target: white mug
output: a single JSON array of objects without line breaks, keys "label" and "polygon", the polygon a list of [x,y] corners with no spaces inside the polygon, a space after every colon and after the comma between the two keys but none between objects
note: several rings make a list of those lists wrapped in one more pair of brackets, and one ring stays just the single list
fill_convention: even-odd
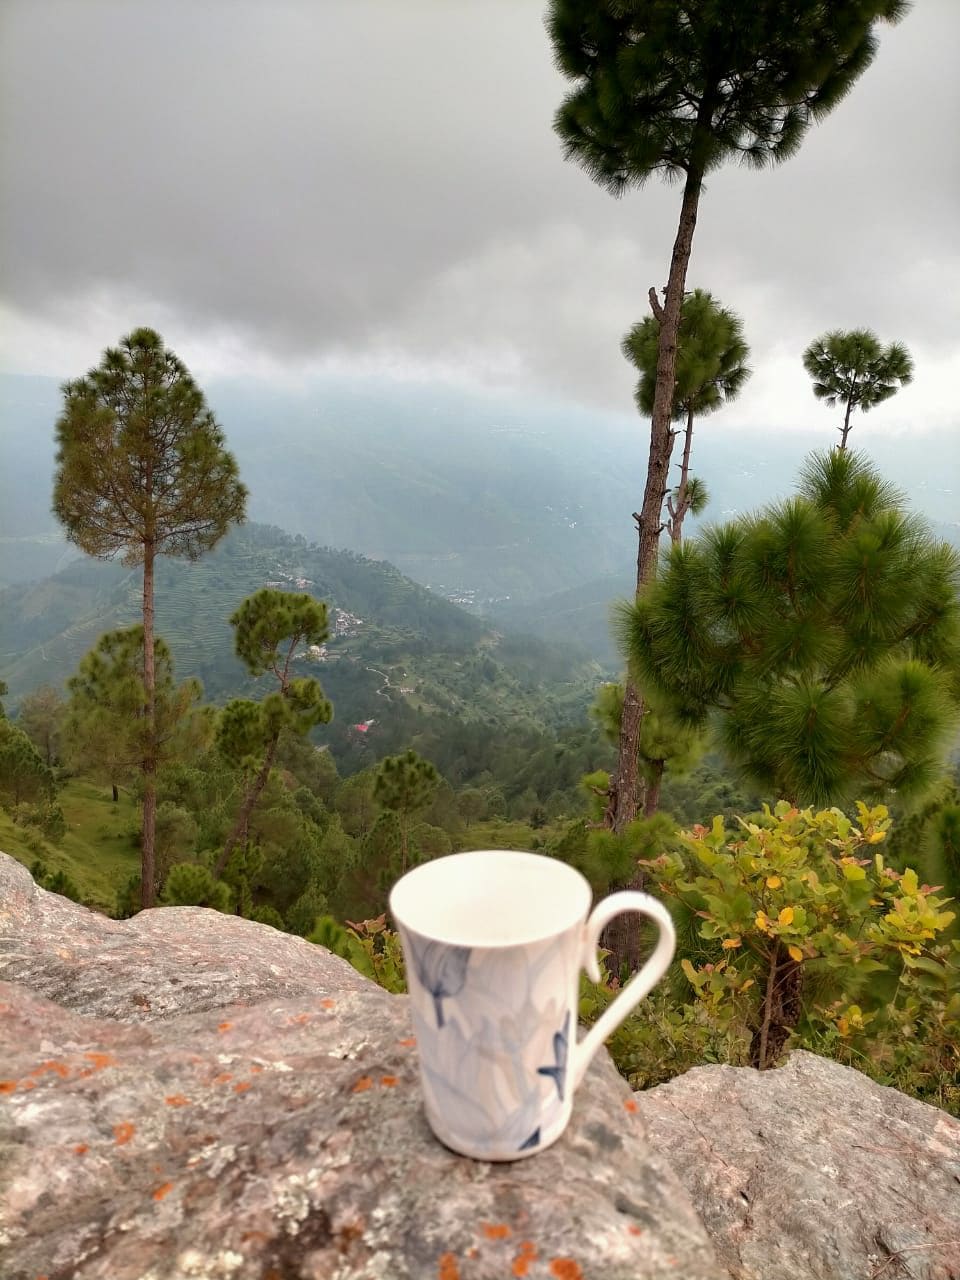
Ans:
[{"label": "white mug", "polygon": [[[623,891],[605,898],[590,914],[591,888],[581,873],[559,860],[523,852],[481,851],[447,855],[413,869],[399,880],[390,894],[390,910],[402,939],[427,1120],[443,1144],[463,1155],[490,1161],[516,1160],[545,1149],[561,1136],[571,1116],[573,1095],[597,1049],[664,975],[675,950],[675,933],[669,913],[661,903],[641,892]],[[657,922],[660,933],[653,954],[581,1041],[576,1039],[580,968],[600,981],[596,939],[608,920],[624,911],[635,911]]]}]

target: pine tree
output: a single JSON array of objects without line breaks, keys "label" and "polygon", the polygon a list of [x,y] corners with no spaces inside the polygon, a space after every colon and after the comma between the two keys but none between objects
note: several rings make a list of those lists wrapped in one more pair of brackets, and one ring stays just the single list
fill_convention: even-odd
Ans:
[{"label": "pine tree", "polygon": [[[95,647],[83,657],[76,674],[67,683],[69,697],[61,724],[62,751],[70,766],[111,784],[114,800],[118,799],[118,784],[128,784],[142,776],[144,754],[151,753],[157,771],[174,762],[185,763],[209,744],[213,730],[211,710],[201,706],[202,685],[192,678],[177,684],[170,652],[162,638],[154,637],[152,666],[154,683],[152,724],[145,715],[146,691],[144,629],[140,625],[103,634]],[[154,901],[159,881],[155,843],[148,858],[145,848],[141,850],[141,900]],[[153,878],[144,888],[145,877]]]},{"label": "pine tree", "polygon": [[869,330],[840,331],[836,330],[822,335],[807,348],[803,356],[804,367],[814,380],[813,394],[832,408],[838,404],[844,404],[844,424],[837,428],[841,433],[840,450],[846,450],[853,409],[865,412],[893,396],[901,387],[910,383],[913,375],[913,360],[903,343],[893,342],[883,349],[875,333]]},{"label": "pine tree", "polygon": [[142,609],[145,659],[143,681],[146,734],[140,767],[143,777],[142,906],[153,905],[157,753],[155,741],[154,582],[156,556],[179,556],[194,560],[218,543],[232,523],[244,519],[246,491],[238,479],[237,464],[224,447],[224,437],[188,370],[153,331],[142,327],[105,352],[99,366],[63,387],[64,407],[56,426],[58,446],[53,508],[71,540],[89,555],[143,565]]},{"label": "pine tree", "polygon": [[950,735],[960,716],[960,555],[902,509],[900,497],[858,454],[836,451],[812,458],[802,473],[799,496],[705,533],[672,550],[660,574],[633,605],[622,606],[620,634],[633,671],[653,686],[678,718],[698,727],[714,723],[724,754],[772,798],[786,798],[798,804],[830,805],[859,798],[919,797],[941,777]]},{"label": "pine tree", "polygon": [[50,802],[57,789],[52,771],[45,763],[33,743],[21,729],[6,719],[0,719],[0,798],[13,805],[30,802]]},{"label": "pine tree", "polygon": [[50,685],[43,685],[25,697],[21,703],[17,717],[17,724],[38,748],[48,767],[55,763],[60,753],[60,727],[66,708],[66,702],[58,690]]},{"label": "pine tree", "polygon": [[[686,513],[700,514],[707,502],[706,485],[689,471],[695,418],[712,413],[737,397],[752,373],[746,363],[750,352],[744,338],[742,320],[732,311],[719,305],[710,293],[698,288],[683,298],[677,343],[673,419],[685,422],[679,485],[667,496],[667,527],[672,543],[679,543]],[[623,339],[622,352],[640,374],[634,398],[642,415],[652,416],[655,399],[660,325],[656,317],[646,317]]]},{"label": "pine tree", "polygon": [[247,766],[251,776],[236,819],[217,861],[214,873],[220,877],[239,841],[245,838],[252,812],[268,780],[283,730],[304,738],[314,726],[331,720],[333,711],[317,679],[292,676],[292,664],[299,648],[322,644],[328,637],[327,606],[307,595],[263,589],[244,600],[230,620],[235,630],[235,650],[252,677],[260,677],[271,671],[279,685],[260,702],[238,699],[230,701],[222,712],[217,733],[218,748],[229,762]]},{"label": "pine tree", "polygon": [[[797,150],[809,125],[829,113],[871,62],[876,51],[875,22],[897,22],[907,10],[905,0],[756,0],[697,0],[550,0],[547,22],[558,68],[575,85],[557,113],[555,124],[567,157],[576,160],[598,184],[617,196],[657,174],[683,182],[680,216],[662,305],[654,288],[648,294],[651,309],[660,326],[656,380],[646,481],[638,525],[637,591],[655,572],[672,445],[671,423],[681,307],[704,177],[730,159],[738,158],[757,167],[785,160]],[[638,813],[637,744],[643,712],[641,695],[631,680],[627,685],[616,776],[612,785],[612,825],[620,832]]]},{"label": "pine tree", "polygon": [[410,851],[410,822],[413,816],[428,807],[434,798],[442,778],[434,765],[411,749],[402,754],[382,760],[375,774],[374,797],[382,807],[396,816],[399,839],[400,867],[401,874],[406,873]]}]

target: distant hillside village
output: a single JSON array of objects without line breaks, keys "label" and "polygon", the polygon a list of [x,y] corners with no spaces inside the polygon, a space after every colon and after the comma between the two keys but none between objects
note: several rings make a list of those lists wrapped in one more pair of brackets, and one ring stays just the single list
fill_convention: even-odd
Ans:
[{"label": "distant hillside village", "polygon": [[[363,619],[348,611],[338,607],[332,607],[332,629],[334,638],[343,638],[356,636],[363,625]],[[291,586],[298,590],[305,591],[314,585],[314,580],[292,574],[282,570],[278,565],[275,578],[267,580],[264,585],[268,588],[275,589],[290,590]],[[314,660],[325,661],[328,655],[327,644],[308,646],[307,655]]]}]

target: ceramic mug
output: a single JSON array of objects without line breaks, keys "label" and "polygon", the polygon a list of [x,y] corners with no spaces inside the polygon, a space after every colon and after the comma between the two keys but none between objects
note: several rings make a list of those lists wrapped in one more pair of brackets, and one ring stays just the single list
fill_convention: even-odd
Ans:
[{"label": "ceramic mug", "polygon": [[[590,913],[590,885],[578,871],[555,859],[524,852],[479,851],[445,856],[411,870],[398,881],[390,894],[390,910],[402,940],[427,1118],[436,1136],[457,1153],[484,1160],[513,1160],[535,1154],[559,1139],[571,1116],[573,1095],[597,1049],[662,977],[674,954],[675,936],[670,915],[661,903],[643,893],[628,891],[611,894]],[[576,1040],[580,968],[595,981],[601,980],[596,945],[601,930],[612,917],[632,910],[656,922],[660,933],[653,954],[582,1040]]]}]

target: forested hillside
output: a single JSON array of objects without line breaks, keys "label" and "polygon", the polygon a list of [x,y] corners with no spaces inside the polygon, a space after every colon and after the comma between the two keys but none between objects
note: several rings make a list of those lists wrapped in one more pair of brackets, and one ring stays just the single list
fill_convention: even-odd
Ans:
[{"label": "forested hillside", "polygon": [[[454,716],[467,721],[507,721],[545,728],[581,718],[603,671],[594,663],[563,647],[498,631],[403,576],[392,565],[313,545],[268,526],[250,524],[233,531],[211,554],[195,562],[161,559],[157,574],[157,628],[171,648],[178,677],[199,677],[208,698],[218,702],[245,689],[250,682],[234,655],[229,617],[245,596],[269,584],[309,594],[329,603],[332,633],[323,657],[301,654],[298,660],[318,673],[336,707],[337,720],[329,735],[346,745],[348,726],[374,718],[371,741],[382,735],[392,744],[425,716]],[[0,677],[8,684],[13,705],[39,684],[62,685],[103,630],[134,624],[140,608],[137,570],[83,557],[49,579],[0,591]]]}]

